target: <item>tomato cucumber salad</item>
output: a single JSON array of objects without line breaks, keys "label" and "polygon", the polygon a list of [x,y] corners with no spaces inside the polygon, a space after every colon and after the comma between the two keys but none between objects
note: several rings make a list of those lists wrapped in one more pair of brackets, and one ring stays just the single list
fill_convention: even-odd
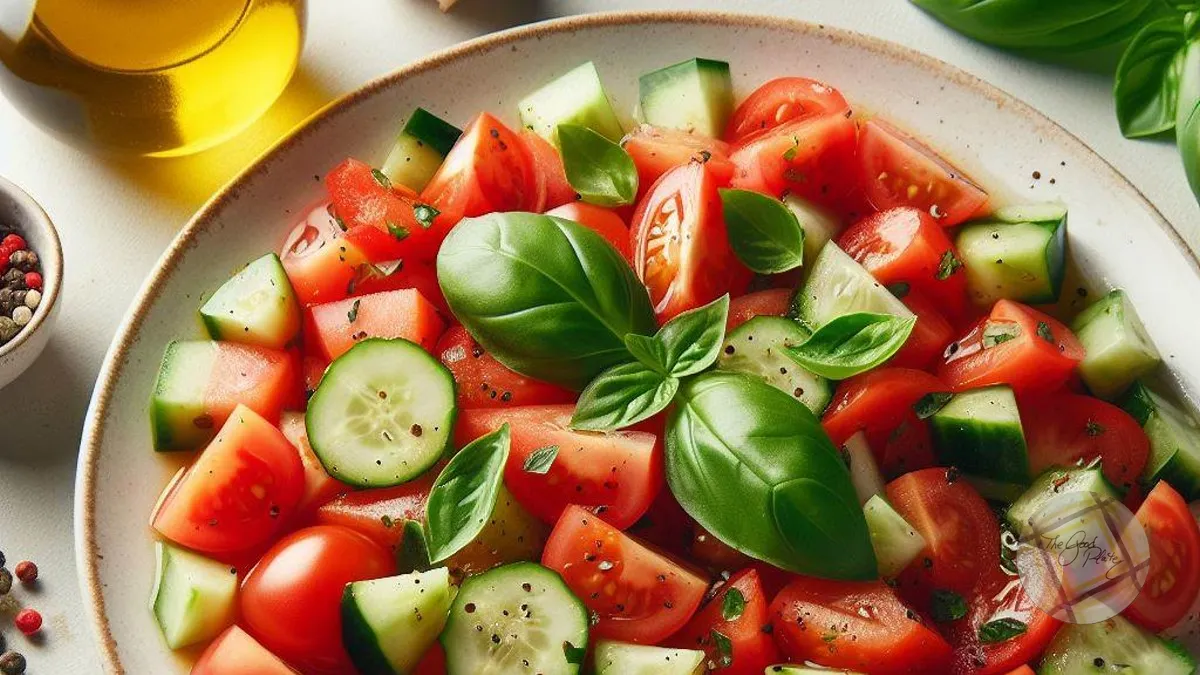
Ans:
[{"label": "tomato cucumber salad", "polygon": [[[1044,674],[1188,675],[1196,659],[1173,640],[1200,592],[1200,531],[1187,503],[1200,498],[1200,422],[1172,387],[1132,302],[1120,289],[1089,293],[1068,280],[1068,207],[1058,202],[1002,206],[944,157],[881,117],[859,115],[836,88],[800,76],[771,80],[736,102],[728,63],[697,58],[642,75],[635,126],[616,113],[593,63],[578,66],[521,99],[510,125],[483,111],[460,128],[423,108],[410,114],[381,165],[350,157],[323,176],[328,199],[304,215],[280,250],[255,259],[207,297],[199,310],[208,336],[169,344],[149,404],[155,450],[195,454],[164,491],[152,516],[158,562],[151,607],[168,647],[197,654],[197,675],[595,675]],[[1144,590],[1123,613],[1096,624],[1063,623],[1036,607],[1013,566],[1011,542],[1048,498],[1075,489],[1123,500],[1147,533],[1151,556]]]}]

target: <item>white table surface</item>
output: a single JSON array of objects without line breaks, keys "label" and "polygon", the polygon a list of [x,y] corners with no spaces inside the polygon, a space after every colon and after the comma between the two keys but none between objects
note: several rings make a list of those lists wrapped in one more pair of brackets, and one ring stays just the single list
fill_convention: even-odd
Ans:
[{"label": "white table surface", "polygon": [[600,10],[709,8],[791,16],[868,33],[911,46],[955,64],[1028,101],[1082,139],[1116,166],[1181,230],[1194,249],[1200,249],[1200,213],[1185,182],[1173,143],[1127,141],[1120,136],[1112,111],[1110,63],[1078,67],[1028,60],[972,43],[941,26],[902,0],[763,0],[736,2],[717,0],[464,0],[451,14],[441,15],[432,0],[310,0],[308,41],[298,75],[275,108],[237,140],[196,157],[171,160],[114,160],[64,146],[32,126],[0,96],[0,174],[23,186],[44,206],[61,231],[66,257],[65,296],[57,331],[41,359],[22,377],[0,393],[0,546],[11,563],[28,557],[41,565],[43,582],[40,592],[18,596],[42,611],[48,622],[43,646],[30,646],[3,618],[0,627],[12,646],[28,654],[31,675],[81,675],[100,672],[76,581],[73,545],[72,502],[79,437],[93,382],[111,338],[142,281],[172,237],[207,196],[276,137],[321,104],[367,80],[432,51],[495,30],[543,19]]}]

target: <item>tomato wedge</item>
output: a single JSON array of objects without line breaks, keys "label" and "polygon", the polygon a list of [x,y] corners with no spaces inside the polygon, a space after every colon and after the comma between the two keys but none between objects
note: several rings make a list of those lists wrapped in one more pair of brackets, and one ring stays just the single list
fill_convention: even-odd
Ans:
[{"label": "tomato wedge", "polygon": [[460,409],[556,404],[573,402],[577,397],[575,393],[552,384],[532,379],[514,372],[499,362],[478,344],[462,326],[454,325],[444,333],[433,352],[450,370],[457,385],[457,400]]},{"label": "tomato wedge", "polygon": [[581,201],[573,201],[550,210],[546,214],[580,223],[599,234],[616,248],[625,259],[630,259],[630,240],[629,229],[620,215],[616,211]]},{"label": "tomato wedge", "polygon": [[988,195],[962,172],[919,141],[883,120],[874,119],[864,125],[859,136],[858,152],[862,185],[869,201],[879,212],[900,206],[911,206],[934,217],[943,228],[957,225],[983,210],[988,202]]},{"label": "tomato wedge", "polygon": [[443,316],[448,317],[453,316],[445,300],[437,280],[435,264],[431,261],[413,260],[400,261],[397,267],[390,266],[362,265],[350,285],[350,295],[361,296],[403,289],[415,289],[427,300],[434,305]]},{"label": "tomato wedge", "polygon": [[442,468],[440,464],[418,478],[398,486],[357,491],[348,491],[320,507],[316,513],[316,523],[323,525],[338,525],[365,535],[378,544],[390,550],[396,548],[401,541],[405,522],[412,520],[419,521],[424,519],[428,495],[434,481]]},{"label": "tomato wedge", "polygon": [[354,244],[342,237],[343,231],[332,214],[330,204],[322,204],[315,207],[296,225],[288,236],[280,254],[281,261],[300,303],[304,305],[341,299],[349,295],[353,281],[367,261],[367,256]]},{"label": "tomato wedge", "polygon": [[431,352],[446,326],[435,306],[414,289],[402,289],[346,299],[314,306],[310,309],[317,340],[325,356],[331,360],[336,359],[362,340],[372,337],[385,338],[404,338]]},{"label": "tomato wedge", "polygon": [[[988,573],[974,594],[967,598],[968,615],[944,628],[954,648],[954,664],[952,672],[982,675],[1002,675],[1023,664],[1035,660],[1044,652],[1062,624],[1038,608],[1029,597],[1019,579],[1009,576],[998,568]],[[1025,625],[1025,631],[1000,643],[982,643],[979,638],[979,628],[990,622],[1001,618],[1012,619]]]},{"label": "tomato wedge", "polygon": [[1141,593],[1124,612],[1128,618],[1154,632],[1158,632],[1178,623],[1185,617],[1200,591],[1200,528],[1181,495],[1164,481],[1159,481],[1136,513],[1136,518],[1146,531],[1150,547],[1150,571]]},{"label": "tomato wedge", "polygon": [[734,188],[749,189],[780,198],[785,192],[826,205],[834,205],[857,189],[855,163],[857,126],[847,114],[837,113],[794,120],[751,138],[734,150],[731,158],[736,168],[731,184]]},{"label": "tomato wedge", "polygon": [[840,383],[831,402],[822,419],[822,425],[835,444],[839,446],[859,431],[865,431],[873,449],[877,452],[886,440],[912,413],[912,406],[926,394],[948,390],[947,386],[935,376],[914,369],[885,367],[853,377]]},{"label": "tomato wedge", "polygon": [[726,325],[726,334],[753,318],[760,315],[773,316],[784,316],[790,309],[794,293],[791,289],[781,288],[764,290],[736,297],[731,300]]},{"label": "tomato wedge", "polygon": [[1104,475],[1117,487],[1131,487],[1140,475],[1148,459],[1150,448],[1148,438],[1139,424],[1125,411],[1113,405],[1090,396],[1063,392],[1020,401],[1021,419],[1026,438],[1031,474],[1035,476],[1051,466],[1070,467],[1079,462],[1089,463],[1099,457]]},{"label": "tomato wedge", "polygon": [[917,321],[907,341],[901,349],[889,362],[891,366],[925,369],[939,359],[948,345],[953,341],[955,333],[954,327],[940,311],[935,303],[919,291],[914,289],[909,291],[900,301],[917,316]]},{"label": "tomato wedge", "polygon": [[533,156],[521,137],[489,113],[484,112],[475,118],[467,127],[421,195],[422,200],[435,206],[441,213],[472,217],[494,212],[525,211],[537,209],[544,198],[539,192],[538,177]]},{"label": "tomato wedge", "polygon": [[951,646],[935,631],[923,624],[918,616],[905,606],[896,593],[881,581],[849,582],[797,577],[772,601],[773,634],[785,657],[796,663],[812,662],[825,667],[867,672],[877,675],[921,675],[946,672],[951,656]]},{"label": "tomato wedge", "polygon": [[231,626],[211,643],[191,669],[191,675],[299,675],[292,669],[238,626]]},{"label": "tomato wedge", "polygon": [[596,620],[591,630],[592,636],[644,644],[656,644],[673,634],[687,623],[701,603],[708,585],[704,580],[674,561],[652,550],[578,506],[568,506],[554,528],[543,552],[542,564],[558,572],[566,584],[595,614]]},{"label": "tomato wedge", "polygon": [[790,122],[828,114],[844,113],[851,108],[843,95],[835,88],[818,81],[802,77],[784,77],[771,80],[759,86],[736,108],[727,125],[724,137],[729,143],[738,143],[751,136]]},{"label": "tomato wedge", "polygon": [[358,160],[351,158],[344,161],[327,175],[326,182],[334,214],[347,229],[344,238],[353,244],[373,263],[410,258],[431,259],[456,219],[448,214],[442,215],[426,209],[416,193],[402,186],[393,186],[381,172]]},{"label": "tomato wedge", "polygon": [[557,149],[538,134],[528,129],[522,129],[520,137],[527,147],[533,162],[537,197],[531,209],[535,212],[540,212],[573,202],[578,199],[578,195],[567,179],[563,161]]},{"label": "tomato wedge", "polygon": [[692,163],[669,170],[652,186],[639,205],[632,221],[631,238],[634,271],[647,287],[658,318],[664,322],[682,312],[711,302],[726,292],[738,292],[749,282],[751,274],[737,259],[728,242],[718,189],[719,180],[708,164]]},{"label": "tomato wedge", "polygon": [[644,194],[664,173],[673,168],[695,162],[707,164],[718,181],[723,184],[728,183],[734,172],[734,166],[729,157],[731,150],[729,145],[720,140],[679,130],[668,129],[642,124],[623,138],[621,144],[633,160],[638,172],[639,182],[639,194]]},{"label": "tomato wedge", "polygon": [[[730,578],[680,632],[671,638],[671,644],[687,649],[700,649],[706,652],[706,660],[714,666],[710,671],[724,675],[762,675],[767,668],[780,660],[780,654],[771,636],[763,628],[769,624],[769,599],[755,569],[751,568],[742,571]],[[729,649],[726,653],[715,642],[714,636],[718,634],[729,640]]]},{"label": "tomato wedge", "polygon": [[297,451],[304,470],[304,489],[296,508],[298,513],[305,515],[349,488],[329,475],[309,444],[304,413],[290,411],[283,414],[280,424],[280,430]]},{"label": "tomato wedge", "polygon": [[[456,443],[461,446],[508,423],[511,435],[511,449],[505,471],[505,484],[520,504],[541,520],[553,525],[570,503],[589,510],[619,529],[628,528],[645,513],[664,484],[662,449],[655,434],[634,430],[600,433],[571,431],[569,425],[574,405],[462,410],[455,428]],[[546,473],[541,474],[524,470],[524,463],[533,453],[549,446],[558,446],[555,459]]]},{"label": "tomato wedge", "polygon": [[947,348],[945,360],[938,370],[938,375],[955,391],[997,384],[1008,384],[1019,395],[1044,393],[1063,387],[1086,352],[1073,333],[1060,322],[1030,307],[1008,300],[1000,300],[993,307],[989,316],[980,322],[965,335]]}]

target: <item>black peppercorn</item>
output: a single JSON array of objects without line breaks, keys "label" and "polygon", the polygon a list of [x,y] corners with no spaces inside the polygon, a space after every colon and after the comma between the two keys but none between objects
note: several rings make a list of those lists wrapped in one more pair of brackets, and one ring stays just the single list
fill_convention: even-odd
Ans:
[{"label": "black peppercorn", "polygon": [[9,651],[0,656],[0,672],[4,675],[23,675],[26,671],[27,664],[24,656],[17,652]]}]

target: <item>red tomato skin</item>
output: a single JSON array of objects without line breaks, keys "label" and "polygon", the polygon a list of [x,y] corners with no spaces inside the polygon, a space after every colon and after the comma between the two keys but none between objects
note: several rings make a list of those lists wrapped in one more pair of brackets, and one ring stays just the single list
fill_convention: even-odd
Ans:
[{"label": "red tomato skin", "polygon": [[723,141],[683,131],[661,128],[643,124],[622,138],[621,145],[634,161],[639,177],[639,196],[643,196],[663,174],[675,167],[695,163],[707,164],[718,182],[723,185],[728,184],[733,175],[735,168],[729,157],[732,148]]},{"label": "red tomato skin", "polygon": [[753,92],[735,109],[727,125],[724,136],[725,140],[731,143],[737,143],[785,123],[828,114],[844,113],[851,108],[843,95],[836,89],[818,81],[800,77],[783,77],[771,80],[761,85]]},{"label": "red tomato skin", "polygon": [[674,561],[646,547],[580,507],[569,506],[556,524],[547,542],[542,559],[543,565],[558,572],[568,586],[599,617],[590,630],[593,637],[656,645],[683,627],[698,609],[708,585],[704,580]]},{"label": "red tomato skin", "polygon": [[[780,662],[781,656],[772,638],[763,628],[770,623],[769,600],[757,571],[750,567],[735,575],[704,605],[684,628],[670,639],[670,644],[685,649],[700,649],[706,651],[707,661],[718,665],[711,672],[727,675],[761,675],[770,665]],[[741,615],[733,620],[725,620],[722,614],[724,600],[732,588],[738,590],[745,603]],[[713,630],[719,632],[730,639],[732,663],[726,667],[719,667],[724,656],[712,641]]]},{"label": "red tomato skin", "polygon": [[945,230],[926,212],[910,207],[897,207],[867,216],[849,227],[838,238],[838,245],[872,274],[882,285],[906,284],[928,298],[936,310],[958,318],[965,310],[967,302],[965,271],[942,264],[944,260],[957,260],[957,253]]},{"label": "red tomato skin", "polygon": [[214,428],[220,428],[239,405],[244,405],[273,424],[279,420],[283,410],[293,399],[301,383],[295,356],[285,351],[231,342],[217,342],[215,361],[205,386],[204,413]]},{"label": "red tomato skin", "polygon": [[731,300],[726,325],[726,334],[753,318],[757,316],[784,316],[790,310],[794,293],[791,289],[783,288],[778,288],[759,291],[736,297]]},{"label": "red tomato skin", "polygon": [[521,129],[520,137],[532,158],[536,180],[538,198],[535,202],[533,212],[543,212],[576,201],[578,196],[566,177],[564,164],[558,150],[541,136],[528,129]]},{"label": "red tomato skin", "polygon": [[453,316],[445,300],[436,276],[436,269],[434,263],[415,259],[403,261],[400,267],[390,274],[385,274],[377,267],[364,266],[353,282],[350,295],[355,296],[363,296],[390,291],[406,289],[415,289],[428,301],[434,305],[443,317]]},{"label": "red tomato skin", "polygon": [[[993,307],[988,319],[980,323],[946,350],[947,356],[938,368],[938,376],[956,391],[998,384],[1008,384],[1018,396],[1053,391],[1063,386],[1084,356],[1084,349],[1072,332],[1060,322],[1028,306],[1008,300],[1000,300]],[[982,338],[987,321],[1014,324],[1019,328],[1019,336],[988,348],[983,348]],[[1049,341],[1040,336],[1048,329],[1054,341]]]},{"label": "red tomato skin", "polygon": [[[950,624],[946,631],[954,648],[954,664],[952,672],[985,675],[1001,675],[1024,663],[1037,660],[1052,641],[1062,623],[1038,609],[1021,586],[1010,588],[1008,594],[1003,594],[1012,578],[998,568],[992,570],[973,597],[968,599],[968,616],[964,619]],[[1001,616],[1014,618],[1026,624],[1026,633],[1006,641],[992,644],[981,644],[978,639],[979,626]]]},{"label": "red tomato skin", "polygon": [[918,319],[906,343],[888,363],[892,366],[920,369],[926,369],[940,359],[948,345],[953,341],[955,333],[953,326],[938,310],[934,302],[917,290],[912,290],[900,300]]},{"label": "red tomato skin", "polygon": [[368,537],[377,544],[390,550],[397,548],[402,539],[405,522],[411,520],[420,521],[424,519],[429,492],[443,465],[439,464],[420,477],[398,486],[357,491],[346,491],[319,507],[315,515],[315,524],[339,526],[352,530]]},{"label": "red tomato skin", "polygon": [[545,405],[575,402],[577,394],[555,385],[523,376],[509,369],[498,361],[479,345],[461,325],[453,325],[443,334],[433,352],[451,372],[457,385],[457,399],[460,410],[476,408],[507,408],[530,405]]},{"label": "red tomato skin", "polygon": [[331,213],[332,205],[324,202],[310,210],[288,235],[280,254],[281,262],[301,305],[336,300],[346,297],[353,281],[367,261],[366,255],[355,245],[343,237],[343,232]]},{"label": "red tomato skin", "polygon": [[1160,632],[1184,619],[1200,591],[1200,528],[1181,495],[1165,481],[1159,481],[1136,513],[1136,518],[1146,531],[1150,547],[1150,570],[1142,592],[1124,612],[1129,619],[1154,632]]},{"label": "red tomato skin", "polygon": [[303,466],[304,476],[304,489],[296,508],[298,515],[307,514],[349,488],[339,481],[329,475],[311,447],[308,438],[304,413],[296,412],[287,412],[281,419],[280,430],[296,450]]},{"label": "red tomato skin", "polygon": [[825,205],[833,205],[856,190],[855,156],[857,151],[857,124],[845,114],[837,113],[795,120],[762,134],[749,138],[734,150],[731,159],[736,168],[731,183],[731,187],[752,190],[779,198],[786,192]]},{"label": "red tomato skin", "polygon": [[178,480],[168,486],[152,519],[153,528],[163,536],[179,544],[205,553],[224,554],[255,548],[274,536],[296,508],[304,489],[304,470],[297,452],[279,430],[249,408],[239,405],[206,449]]},{"label": "red tomato skin", "polygon": [[489,113],[483,112],[469,124],[421,195],[422,201],[431,204],[443,213],[457,214],[463,217],[474,217],[493,212],[524,211],[537,209],[544,197],[539,196],[538,179],[531,152],[518,135]]},{"label": "red tomato skin", "polygon": [[626,260],[630,260],[630,240],[629,229],[622,218],[613,210],[580,201],[573,201],[547,211],[546,215],[554,216],[579,223],[599,234],[615,248]]},{"label": "red tomato skin", "polygon": [[905,420],[912,411],[912,405],[927,393],[947,391],[948,387],[937,377],[919,370],[884,367],[851,378],[840,383],[830,404],[822,417],[822,425],[835,444],[839,446],[860,430],[866,431],[869,439],[885,438]]},{"label": "red tomato skin", "polygon": [[1124,488],[1135,484],[1147,461],[1150,450],[1149,440],[1141,427],[1128,413],[1114,405],[1090,396],[1061,392],[1056,394],[1018,399],[1022,424],[1025,432],[1031,475],[1035,476],[1053,466],[1070,467],[1081,461],[1086,464],[1099,456],[1103,473],[1114,485]]},{"label": "red tomato skin", "polygon": [[639,205],[631,222],[631,245],[634,271],[647,287],[660,322],[665,322],[682,312],[708,303],[728,292],[736,294],[749,283],[752,274],[738,260],[728,242],[718,188],[720,183],[708,164],[689,164],[668,170],[650,189]]},{"label": "red tomato skin", "polygon": [[314,306],[310,310],[316,330],[316,338],[325,356],[333,361],[362,340],[370,338],[402,338],[419,345],[431,353],[446,325],[434,305],[413,289],[401,289],[341,300]]},{"label": "red tomato skin", "polygon": [[244,580],[239,597],[242,626],[267,648],[306,673],[338,675],[354,671],[342,646],[340,605],[345,585],[352,582],[385,577],[394,573],[395,565],[390,552],[362,535],[346,528],[331,526],[313,526],[290,534],[275,544]]},{"label": "red tomato skin", "polygon": [[859,170],[865,195],[875,210],[883,211],[900,206],[910,206],[934,216],[942,227],[952,227],[983,211],[988,203],[988,195],[959,170],[948,163],[935,152],[909,135],[881,120],[871,120],[864,124],[859,135]]},{"label": "red tomato skin", "polygon": [[889,480],[910,472],[935,466],[937,462],[933,447],[932,437],[927,422],[918,418],[914,412],[909,412],[895,429],[885,433],[881,429],[867,435],[868,444],[876,458],[884,477]]},{"label": "red tomato skin", "polygon": [[1027,665],[1022,666],[1012,670],[1006,675],[1035,675],[1035,671]]},{"label": "red tomato skin", "polygon": [[418,664],[413,675],[446,675],[447,671],[445,653],[440,643],[435,641]]},{"label": "red tomato skin", "polygon": [[238,626],[231,626],[211,643],[205,650],[190,671],[191,675],[300,675]]},{"label": "red tomato skin", "polygon": [[[508,422],[511,435],[511,448],[505,471],[505,485],[521,505],[538,518],[552,525],[558,522],[570,504],[591,511],[619,530],[629,527],[645,514],[665,483],[661,444],[654,434],[634,430],[600,433],[571,431],[569,425],[574,405],[557,405],[498,409],[460,410],[455,432],[455,442],[460,447]],[[533,452],[547,445],[558,445],[559,452],[547,473],[537,474],[523,470],[523,463]]]},{"label": "red tomato skin", "polygon": [[[951,656],[951,647],[939,634],[916,619],[891,589],[881,581],[847,582],[797,576],[772,602],[773,634],[786,660],[798,663],[810,661],[827,667],[869,672],[875,675],[922,675],[947,672]],[[871,618],[864,618],[859,610],[865,611]]]}]

